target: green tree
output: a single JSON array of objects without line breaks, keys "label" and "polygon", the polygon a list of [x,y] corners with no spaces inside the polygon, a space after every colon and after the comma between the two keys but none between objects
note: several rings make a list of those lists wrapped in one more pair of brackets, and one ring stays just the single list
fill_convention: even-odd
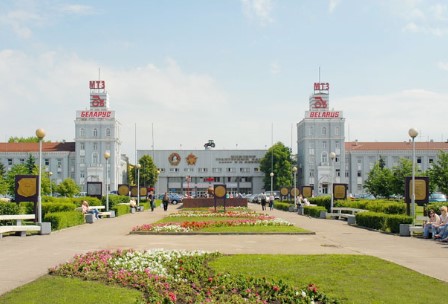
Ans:
[{"label": "green tree", "polygon": [[69,197],[72,197],[80,192],[80,188],[73,179],[69,178],[65,178],[60,184],[56,186],[56,192],[59,192],[61,195]]},{"label": "green tree", "polygon": [[[157,168],[154,163],[152,157],[148,155],[143,155],[139,160],[139,164],[141,165],[140,174],[140,186],[153,186],[156,184],[158,176],[157,175]],[[133,176],[136,176],[135,172],[136,168],[133,168]]]},{"label": "green tree", "polygon": [[15,193],[15,176],[18,175],[28,175],[28,169],[25,164],[16,164],[12,166],[10,171],[8,171],[8,172],[5,179],[7,185],[8,193],[11,194]]},{"label": "green tree", "polygon": [[35,163],[35,159],[30,153],[29,156],[25,164],[27,168],[28,172],[28,174],[32,174],[38,170]]},{"label": "green tree", "polygon": [[380,160],[373,166],[373,168],[369,173],[368,178],[364,184],[364,188],[370,193],[377,197],[384,197],[389,198],[393,193],[392,181],[393,175],[390,169],[385,167],[381,168]]},{"label": "green tree", "polygon": [[409,159],[404,158],[400,158],[399,163],[398,165],[393,167],[392,169],[392,173],[393,177],[391,182],[392,184],[392,188],[393,194],[398,194],[402,196],[404,196],[405,192],[405,178],[409,176],[412,176],[412,161]]},{"label": "green tree", "polygon": [[0,176],[3,177],[5,176],[6,171],[3,163],[0,162]]},{"label": "green tree", "polygon": [[281,188],[279,187],[285,186],[287,187],[292,185],[292,171],[293,163],[290,149],[280,142],[278,142],[269,148],[267,152],[264,156],[260,161],[260,170],[265,173],[264,182],[264,189],[269,190],[271,187],[271,180],[270,173],[273,172],[274,173],[273,180],[273,189],[277,190]]},{"label": "green tree", "polygon": [[428,175],[430,179],[430,184],[432,184],[435,186],[431,189],[436,189],[444,194],[448,194],[448,152],[440,151],[438,155],[437,161],[433,163],[432,168],[427,171]]}]

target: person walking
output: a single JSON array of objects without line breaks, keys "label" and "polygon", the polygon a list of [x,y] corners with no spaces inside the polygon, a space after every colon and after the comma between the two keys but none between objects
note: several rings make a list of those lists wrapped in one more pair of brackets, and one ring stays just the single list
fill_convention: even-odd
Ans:
[{"label": "person walking", "polygon": [[261,200],[262,210],[266,210],[266,205],[267,201],[265,192],[262,192],[261,196]]},{"label": "person walking", "polygon": [[273,193],[272,191],[269,197],[269,207],[271,211],[273,210],[274,202],[275,198]]},{"label": "person walking", "polygon": [[153,191],[150,191],[148,194],[147,200],[148,199],[150,205],[151,211],[154,211],[155,205],[155,200]]},{"label": "person walking", "polygon": [[162,200],[164,211],[167,211],[169,202],[170,202],[170,200],[167,192],[165,192],[165,193]]}]

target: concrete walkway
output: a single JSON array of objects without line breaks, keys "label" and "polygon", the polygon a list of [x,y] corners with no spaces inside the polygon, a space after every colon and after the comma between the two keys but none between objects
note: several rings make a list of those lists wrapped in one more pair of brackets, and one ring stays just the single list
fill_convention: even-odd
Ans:
[{"label": "concrete walkway", "polygon": [[[9,236],[0,239],[0,295],[34,280],[47,273],[49,268],[70,260],[75,254],[104,249],[119,249],[132,248],[138,250],[157,248],[216,251],[232,254],[244,253],[289,254],[362,254],[375,256],[401,265],[435,278],[448,282],[448,274],[442,265],[448,260],[448,245],[430,240],[397,236],[349,226],[346,222],[338,220],[315,219],[289,212],[274,210],[268,213],[286,220],[300,227],[316,232],[316,235],[130,235],[131,227],[156,221],[168,214],[177,211],[175,206],[170,205],[167,213],[158,207],[154,212],[147,211],[126,215],[111,219],[102,219],[93,224],[87,224],[55,232],[45,236],[38,235],[25,237]],[[249,204],[252,209],[261,211],[261,205]]]}]

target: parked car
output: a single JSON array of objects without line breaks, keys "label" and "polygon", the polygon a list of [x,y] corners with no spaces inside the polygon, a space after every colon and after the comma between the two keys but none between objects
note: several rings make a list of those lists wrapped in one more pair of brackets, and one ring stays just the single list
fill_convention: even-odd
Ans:
[{"label": "parked car", "polygon": [[431,193],[429,197],[429,202],[446,202],[447,200],[447,198],[445,194],[441,193]]}]

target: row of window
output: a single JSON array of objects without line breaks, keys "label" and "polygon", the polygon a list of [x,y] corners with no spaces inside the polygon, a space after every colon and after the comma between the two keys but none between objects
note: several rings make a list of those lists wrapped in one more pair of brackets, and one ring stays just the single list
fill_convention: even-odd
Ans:
[{"label": "row of window", "polygon": [[[85,150],[85,143],[83,142],[81,142],[79,143],[80,147],[80,153]],[[94,151],[97,151],[98,149],[98,143],[93,143],[93,145],[92,146]],[[106,146],[106,150],[109,151],[110,151],[110,147],[111,147],[110,143],[107,143]]]},{"label": "row of window", "polygon": [[[6,161],[6,163],[9,167],[10,166],[14,165],[14,161],[12,158],[8,158]],[[49,167],[50,167],[50,159],[44,159],[43,164],[44,166]],[[57,168],[62,168],[62,159],[57,159]],[[23,158],[20,158],[18,164],[25,164],[27,160]]]},{"label": "row of window", "polygon": [[[224,172],[231,173],[235,173],[237,172],[237,168],[224,168],[226,169],[220,168],[213,168],[212,171],[214,173],[220,173]],[[251,168],[239,168],[239,172],[242,173],[249,173],[251,172]],[[200,173],[205,173],[209,172],[209,168],[197,168],[197,172]],[[168,172],[173,173],[180,172],[180,168],[170,168]],[[184,172],[195,172],[194,168],[184,168]],[[254,173],[255,172],[260,172],[260,168],[253,168]],[[159,170],[162,172],[166,172],[166,171],[163,167]]]},{"label": "row of window", "polygon": [[[79,131],[79,135],[80,137],[84,137],[86,136],[86,132],[84,128],[80,128]],[[95,127],[92,131],[92,136],[94,137],[98,137],[98,129],[96,128]],[[106,137],[110,137],[111,135],[111,130],[110,128],[106,128],[105,131],[105,135]]]},{"label": "row of window", "polygon": [[[327,127],[323,126],[322,128],[321,126],[321,130],[320,134],[326,136],[326,135],[330,135],[328,130]],[[310,135],[310,136],[314,135],[314,126],[309,126],[308,131],[308,135]],[[334,132],[336,136],[340,135],[340,129],[339,127],[335,127],[334,130]]]}]

